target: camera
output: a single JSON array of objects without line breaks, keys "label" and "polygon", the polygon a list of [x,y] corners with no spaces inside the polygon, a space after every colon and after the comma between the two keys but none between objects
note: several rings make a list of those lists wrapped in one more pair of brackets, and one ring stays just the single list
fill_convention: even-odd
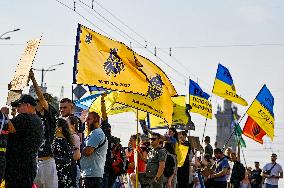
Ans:
[{"label": "camera", "polygon": [[268,171],[264,171],[264,174],[269,175],[271,174],[271,170],[266,170]]}]

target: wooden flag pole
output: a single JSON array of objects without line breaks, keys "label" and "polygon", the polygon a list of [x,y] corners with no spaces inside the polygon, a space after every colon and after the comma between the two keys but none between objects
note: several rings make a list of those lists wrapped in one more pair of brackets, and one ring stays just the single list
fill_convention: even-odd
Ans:
[{"label": "wooden flag pole", "polygon": [[138,114],[139,112],[137,108],[137,114],[136,112],[137,116],[136,119],[137,123],[136,130],[136,137],[137,135],[136,142],[136,170],[135,168],[136,172],[136,183],[135,188],[138,188],[138,172],[139,174],[138,169],[138,145],[139,147],[138,138],[139,140],[138,136],[139,138],[138,131],[139,122],[138,119]]}]

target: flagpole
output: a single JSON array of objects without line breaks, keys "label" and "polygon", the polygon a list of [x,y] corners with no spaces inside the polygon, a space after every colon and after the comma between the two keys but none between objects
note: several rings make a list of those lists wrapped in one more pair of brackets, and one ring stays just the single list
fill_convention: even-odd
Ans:
[{"label": "flagpole", "polygon": [[135,188],[138,188],[138,144],[139,146],[138,139],[139,135],[138,134],[138,125],[139,123],[138,118],[138,114],[139,112],[137,108],[137,114],[136,112],[137,116],[136,119],[137,123],[136,130],[136,180],[135,184],[136,182]]},{"label": "flagpole", "polygon": [[[235,132],[236,139],[237,137],[238,149],[240,149],[241,150],[244,161],[245,166],[247,169],[247,165],[245,157],[244,152],[240,143],[240,138]],[[236,128],[235,127],[235,129],[236,129]],[[239,160],[240,160],[240,159],[239,158]]]},{"label": "flagpole", "polygon": [[[222,149],[223,152],[225,148],[228,143],[235,132],[235,128],[227,140]],[[238,122],[239,125],[240,123],[246,114],[249,108],[251,107],[252,103],[254,102],[252,102],[249,107],[248,107],[246,111]],[[263,84],[263,86],[256,96],[254,100],[252,101],[254,101],[259,94],[262,90],[264,86]]]},{"label": "flagpole", "polygon": [[[206,116],[205,123],[203,132],[202,141],[202,145],[203,145],[205,134],[205,130],[207,125],[208,117],[208,112]],[[211,93],[209,104],[211,104],[212,100],[212,95]]]},{"label": "flagpole", "polygon": [[[206,116],[204,128],[203,132],[202,141],[202,146],[204,142],[205,132],[206,128],[208,119],[208,113]],[[213,85],[213,87],[211,93],[209,104],[211,104],[211,108],[212,106],[212,100],[213,92],[216,80],[217,72],[215,78]]]}]

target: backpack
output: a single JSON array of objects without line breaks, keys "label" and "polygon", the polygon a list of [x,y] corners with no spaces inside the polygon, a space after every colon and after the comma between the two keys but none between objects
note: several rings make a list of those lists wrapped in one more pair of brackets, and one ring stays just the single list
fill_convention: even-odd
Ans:
[{"label": "backpack", "polygon": [[120,144],[116,144],[111,150],[112,150],[112,164],[111,164],[113,172],[116,176],[119,176],[126,173],[127,169],[127,161],[124,149]]},{"label": "backpack", "polygon": [[163,171],[164,176],[168,178],[174,173],[175,167],[176,166],[174,157],[171,155],[167,154],[167,158],[166,159],[164,173]]},{"label": "backpack", "polygon": [[230,182],[239,182],[243,180],[245,178],[246,170],[242,163],[238,162],[239,163],[234,164],[232,171],[231,178],[230,177]]}]

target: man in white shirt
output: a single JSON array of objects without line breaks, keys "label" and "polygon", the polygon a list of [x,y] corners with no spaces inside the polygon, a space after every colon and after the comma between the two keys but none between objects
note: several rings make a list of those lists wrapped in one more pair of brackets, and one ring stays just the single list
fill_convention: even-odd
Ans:
[{"label": "man in white shirt", "polygon": [[263,168],[262,175],[265,179],[266,188],[278,188],[278,182],[280,178],[283,178],[283,171],[281,165],[280,166],[277,162],[276,164],[277,155],[273,153],[271,156],[271,163],[267,163]]}]

